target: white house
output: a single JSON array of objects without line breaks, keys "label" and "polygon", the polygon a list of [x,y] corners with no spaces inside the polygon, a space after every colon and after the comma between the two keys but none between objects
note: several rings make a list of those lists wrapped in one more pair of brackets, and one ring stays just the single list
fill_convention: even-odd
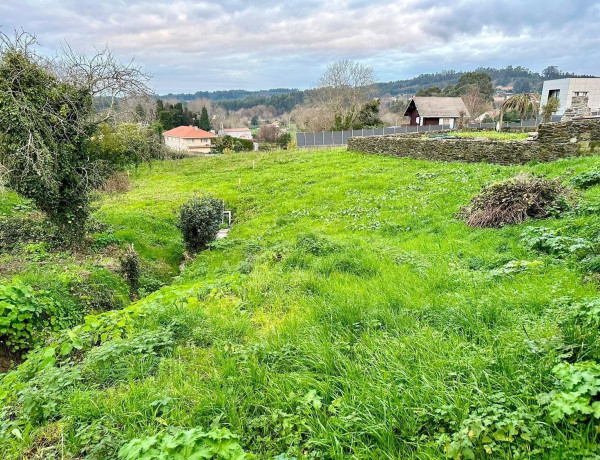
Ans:
[{"label": "white house", "polygon": [[217,136],[214,134],[193,126],[180,126],[164,132],[163,135],[165,145],[173,150],[180,151],[187,151],[193,153],[210,153],[212,146],[211,140]]},{"label": "white house", "polygon": [[219,130],[219,135],[223,136],[228,135],[235,138],[253,140],[252,134],[250,129],[243,127],[244,128],[239,128],[223,129]]},{"label": "white house", "polygon": [[587,96],[587,106],[591,112],[597,112],[600,108],[600,78],[562,78],[564,79],[548,80],[543,82],[543,86],[540,107],[543,107],[547,102],[549,98],[557,98],[560,102],[560,106],[555,115],[561,116],[565,115],[565,111],[572,108],[574,100],[576,107],[584,102]]}]

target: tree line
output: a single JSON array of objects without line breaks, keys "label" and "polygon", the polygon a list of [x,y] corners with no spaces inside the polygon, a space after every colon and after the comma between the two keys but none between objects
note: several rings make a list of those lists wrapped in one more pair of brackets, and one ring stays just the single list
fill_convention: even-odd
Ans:
[{"label": "tree line", "polygon": [[[486,74],[490,76],[492,84],[505,86],[513,83],[515,93],[523,93],[539,91],[543,80],[572,77],[591,77],[591,75],[580,75],[570,72],[560,70],[555,66],[548,66],[540,73],[534,72],[525,67],[510,65],[504,68],[479,67],[473,71],[467,72],[451,70],[425,74],[409,79],[376,83],[373,97],[380,97],[386,95],[395,96],[407,94],[415,94],[421,90],[425,90],[432,87],[438,87],[442,93],[446,89],[446,95],[461,93],[455,87],[460,88],[464,86],[459,82],[464,75],[479,74]],[[172,99],[184,102],[196,99],[208,99],[217,103],[228,111],[236,111],[240,109],[247,109],[258,106],[266,106],[273,107],[278,114],[289,112],[314,97],[314,88],[303,90],[280,88],[258,91],[237,90],[217,91],[199,91],[194,93],[167,94],[163,99]]]},{"label": "tree line", "polygon": [[196,126],[206,131],[210,131],[212,128],[206,106],[202,107],[200,114],[191,111],[180,102],[173,104],[166,102],[159,98],[156,102],[156,120],[159,124],[159,129],[165,131],[180,126]]}]

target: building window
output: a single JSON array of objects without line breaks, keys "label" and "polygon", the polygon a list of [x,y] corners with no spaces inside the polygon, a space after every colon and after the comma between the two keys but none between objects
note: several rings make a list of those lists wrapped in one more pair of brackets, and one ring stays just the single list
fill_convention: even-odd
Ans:
[{"label": "building window", "polygon": [[553,98],[559,99],[560,95],[560,90],[558,89],[553,89],[555,90],[550,90],[548,94],[548,99]]},{"label": "building window", "polygon": [[577,91],[573,94],[575,94],[575,96],[587,96],[588,92],[586,91]]}]

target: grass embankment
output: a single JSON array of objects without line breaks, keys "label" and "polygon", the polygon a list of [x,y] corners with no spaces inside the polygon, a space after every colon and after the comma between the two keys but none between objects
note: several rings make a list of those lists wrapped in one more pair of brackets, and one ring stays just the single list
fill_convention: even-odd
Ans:
[{"label": "grass embankment", "polygon": [[510,141],[511,140],[524,140],[528,138],[528,133],[508,132],[484,131],[457,131],[450,134],[463,138],[486,138],[494,140]]},{"label": "grass embankment", "polygon": [[[203,253],[169,286],[121,312],[110,312],[58,337],[53,346],[39,351],[0,384],[4,438],[0,448],[3,458],[42,455],[63,457],[115,458],[120,447],[128,441],[158,433],[219,425],[238,435],[241,446],[261,458],[293,458],[443,458],[449,445],[452,453],[492,451],[495,459],[538,448],[579,450],[594,446],[594,424],[559,424],[537,419],[541,396],[554,388],[553,366],[561,360],[558,313],[564,304],[597,296],[597,290],[576,264],[528,249],[522,238],[525,227],[563,227],[560,218],[499,229],[471,229],[454,216],[484,184],[526,171],[564,177],[600,166],[600,157],[575,158],[542,165],[509,168],[486,164],[448,164],[350,153],[337,149],[243,154],[159,163],[135,173],[131,192],[104,197],[95,217],[116,228],[115,236],[134,242],[141,255],[174,262],[181,244],[175,225],[175,209],[195,193],[209,193],[225,200],[227,208],[234,209],[235,223],[229,237]],[[593,211],[577,220],[579,226],[593,225],[598,216]],[[594,203],[600,193],[597,186],[584,192],[582,200]]]}]

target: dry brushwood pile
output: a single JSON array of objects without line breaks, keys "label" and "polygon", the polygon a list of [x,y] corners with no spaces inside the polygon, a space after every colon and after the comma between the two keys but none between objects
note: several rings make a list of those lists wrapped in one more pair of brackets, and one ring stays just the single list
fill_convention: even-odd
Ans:
[{"label": "dry brushwood pile", "polygon": [[550,180],[527,174],[521,173],[511,179],[486,186],[473,198],[468,206],[462,208],[459,216],[465,219],[467,224],[472,227],[489,228],[499,228],[507,225],[520,223],[528,219],[542,219],[565,210],[570,206],[572,194],[570,189],[562,185],[558,179]]}]

